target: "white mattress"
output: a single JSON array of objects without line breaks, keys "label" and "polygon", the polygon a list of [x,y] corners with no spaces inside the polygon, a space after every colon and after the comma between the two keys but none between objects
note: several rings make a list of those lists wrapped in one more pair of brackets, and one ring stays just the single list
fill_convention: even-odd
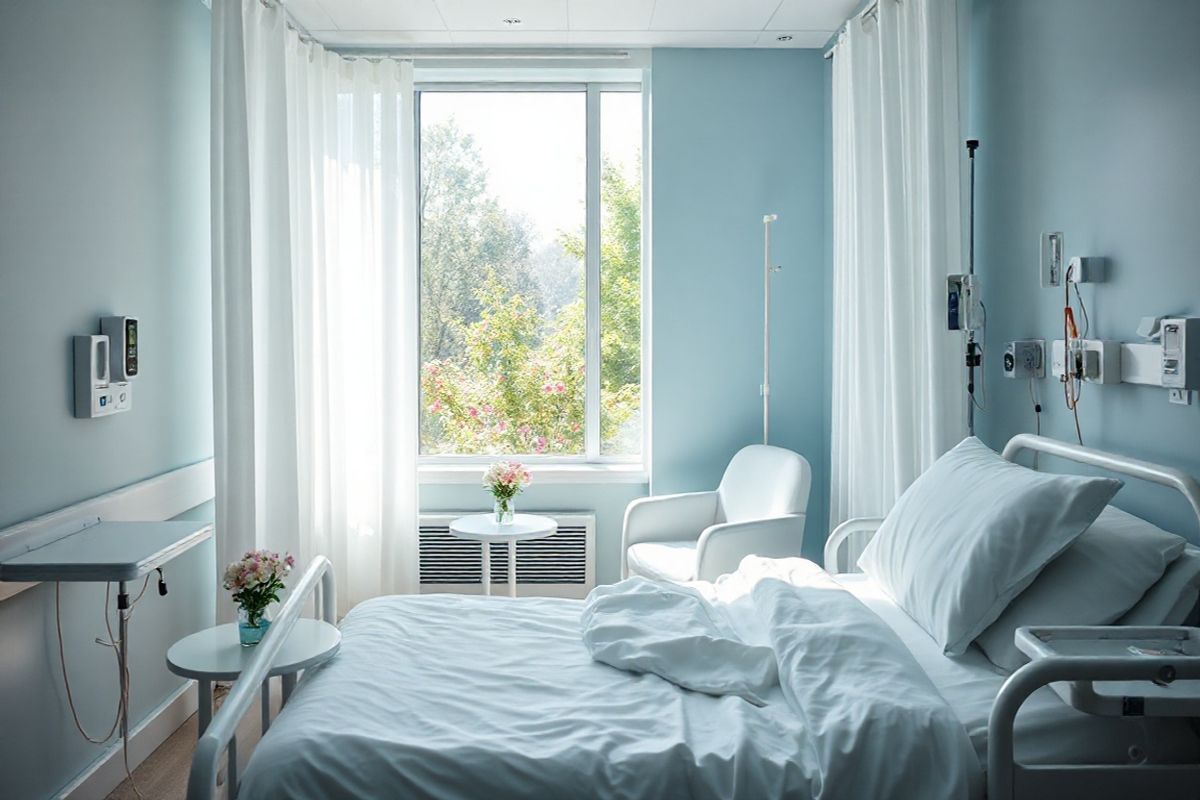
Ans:
[{"label": "white mattress", "polygon": [[[1147,754],[1149,761],[1162,763],[1194,761],[1200,756],[1200,743],[1185,720],[1094,717],[1066,706],[1048,686],[1032,694],[1017,715],[1016,758],[1025,763],[1128,763],[1131,751]],[[836,575],[835,579],[893,628],[965,726],[982,765],[986,767],[987,725],[992,703],[1007,676],[991,664],[981,650],[973,646],[962,657],[945,657],[937,643],[866,575],[857,573]]]}]

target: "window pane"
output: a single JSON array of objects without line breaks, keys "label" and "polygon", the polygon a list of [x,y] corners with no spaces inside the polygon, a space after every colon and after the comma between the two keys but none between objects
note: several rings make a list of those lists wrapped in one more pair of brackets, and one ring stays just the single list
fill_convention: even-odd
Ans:
[{"label": "window pane", "polygon": [[584,454],[585,338],[584,268],[586,95],[582,92],[426,92],[421,93],[421,319],[422,393],[421,452],[429,454]]},{"label": "window pane", "polygon": [[601,96],[601,145],[602,157],[601,192],[601,451],[604,455],[627,456],[640,454],[642,446],[641,333],[641,197],[642,95],[638,92],[603,92]]}]

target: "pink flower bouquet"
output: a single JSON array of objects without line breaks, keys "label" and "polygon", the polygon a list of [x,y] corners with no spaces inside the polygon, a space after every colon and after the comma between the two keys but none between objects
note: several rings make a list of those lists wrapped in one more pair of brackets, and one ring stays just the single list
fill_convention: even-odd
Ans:
[{"label": "pink flower bouquet", "polygon": [[483,477],[483,486],[489,490],[494,499],[494,510],[498,524],[509,524],[513,521],[514,511],[513,499],[533,481],[529,471],[519,462],[500,461],[491,465]]},{"label": "pink flower bouquet", "polygon": [[223,576],[223,585],[239,608],[239,633],[242,644],[248,646],[259,642],[270,622],[264,616],[269,605],[279,601],[279,592],[285,587],[284,580],[294,565],[294,557],[288,553],[281,557],[279,553],[262,549],[255,551],[247,551],[241,559],[228,565]]}]

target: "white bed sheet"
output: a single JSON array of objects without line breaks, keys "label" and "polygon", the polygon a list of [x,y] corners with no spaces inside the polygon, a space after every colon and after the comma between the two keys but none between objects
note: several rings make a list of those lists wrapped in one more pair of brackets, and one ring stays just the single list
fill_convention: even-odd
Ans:
[{"label": "white bed sheet", "polygon": [[[1168,763],[1194,761],[1200,758],[1200,743],[1185,720],[1093,717],[1069,707],[1047,686],[1032,694],[1022,707],[1016,719],[1016,757],[1024,763],[1129,763],[1131,752],[1144,754],[1151,762]],[[864,573],[839,574],[834,578],[889,625],[923,668],[966,729],[982,765],[986,768],[987,726],[992,703],[1007,676],[992,665],[974,644],[960,657],[946,657],[938,644]]]},{"label": "white bed sheet", "polygon": [[432,595],[376,598],[357,606],[344,622],[340,654],[307,676],[252,754],[241,783],[241,800],[328,800],[381,797],[508,800],[578,796],[616,798],[782,798],[805,776],[795,761],[797,742],[803,740],[803,726],[776,685],[764,694],[769,706],[760,709],[735,696],[715,697],[681,690],[655,675],[634,675],[591,660],[579,634],[582,603],[578,600]]}]

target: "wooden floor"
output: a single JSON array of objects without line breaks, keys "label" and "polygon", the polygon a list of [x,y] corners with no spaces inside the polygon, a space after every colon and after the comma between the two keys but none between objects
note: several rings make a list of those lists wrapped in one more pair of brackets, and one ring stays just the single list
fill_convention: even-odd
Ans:
[{"label": "wooden floor", "polygon": [[[187,779],[197,735],[198,717],[194,714],[133,771],[133,778],[142,800],[181,800],[185,797]],[[240,768],[244,769],[248,756],[261,736],[258,707],[256,703],[239,725],[237,736]],[[140,800],[127,779],[108,795],[107,800]],[[278,681],[273,681],[273,707],[278,712]],[[215,704],[219,706],[227,692],[219,687],[215,692]],[[224,769],[218,782],[219,795],[224,796]]]}]

